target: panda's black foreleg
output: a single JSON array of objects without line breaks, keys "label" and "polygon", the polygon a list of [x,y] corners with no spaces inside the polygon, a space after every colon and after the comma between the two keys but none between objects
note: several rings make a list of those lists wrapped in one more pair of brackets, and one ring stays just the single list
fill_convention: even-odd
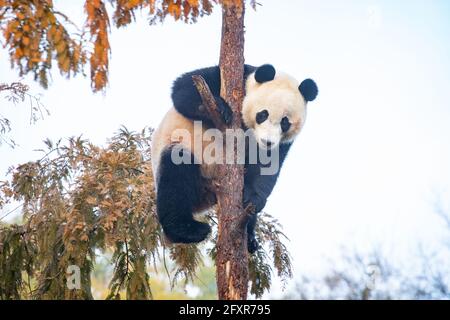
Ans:
[{"label": "panda's black foreleg", "polygon": [[[202,99],[192,79],[192,75],[199,75],[203,77],[208,85],[216,101],[220,113],[224,122],[227,124],[231,123],[233,113],[229,106],[220,96],[220,89],[221,83],[219,66],[214,66],[214,67],[198,69],[182,75],[175,80],[172,90],[172,99],[175,109],[184,116],[192,120],[199,120],[208,122],[212,125],[212,121],[206,109],[202,105]],[[245,76],[248,76],[255,68],[245,64],[244,69]]]},{"label": "panda's black foreleg", "polygon": [[257,213],[252,213],[249,217],[247,224],[247,240],[248,252],[252,254],[253,253],[259,248],[259,245],[256,239],[255,230],[257,219]]},{"label": "panda's black foreleg", "polygon": [[188,152],[191,162],[187,163],[175,164],[172,160],[172,146],[163,152],[160,160],[157,190],[157,212],[159,220],[165,233],[169,240],[175,243],[196,243],[205,239],[209,234],[211,229],[209,225],[198,221],[193,218],[193,208],[198,205],[201,200],[201,196],[200,192],[201,182],[200,168],[198,164],[194,164],[192,155],[189,150],[177,148],[177,152]]},{"label": "panda's black foreleg", "polygon": [[263,199],[256,194],[249,185],[244,185],[243,200],[243,205],[246,209],[250,204],[253,208],[254,212],[250,214],[247,224],[247,229],[248,249],[249,253],[253,253],[260,247],[256,239],[255,229],[257,221],[257,214],[263,209],[267,199]]},{"label": "panda's black foreleg", "polygon": [[[206,109],[199,100],[198,105],[192,105],[185,102],[184,104],[180,102],[180,103],[175,105],[176,110],[186,117],[193,120],[201,121],[205,121],[210,124],[213,124],[208,111]],[[231,107],[226,103],[224,99],[219,96],[214,96],[219,112],[225,124],[230,124],[233,117],[233,113]]]},{"label": "panda's black foreleg", "polygon": [[222,117],[222,119],[227,125],[232,123],[231,122],[233,117],[233,112],[231,108],[226,102],[224,99],[219,96],[217,97],[215,97],[218,109]]}]

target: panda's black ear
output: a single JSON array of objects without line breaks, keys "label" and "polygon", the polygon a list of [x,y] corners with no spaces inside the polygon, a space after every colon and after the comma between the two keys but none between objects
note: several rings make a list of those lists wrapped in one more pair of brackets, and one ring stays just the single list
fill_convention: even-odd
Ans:
[{"label": "panda's black ear", "polygon": [[311,79],[305,79],[299,86],[299,90],[302,95],[307,102],[315,100],[318,94],[318,88],[315,82]]},{"label": "panda's black ear", "polygon": [[276,73],[275,69],[272,65],[268,64],[264,64],[256,69],[255,74],[255,79],[258,83],[262,83],[270,81],[274,79]]}]

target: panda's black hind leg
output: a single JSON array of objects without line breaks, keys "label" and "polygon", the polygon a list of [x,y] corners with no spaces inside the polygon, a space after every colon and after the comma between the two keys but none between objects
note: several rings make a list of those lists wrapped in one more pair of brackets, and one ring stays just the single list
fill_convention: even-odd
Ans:
[{"label": "panda's black hind leg", "polygon": [[159,220],[168,239],[175,243],[195,243],[200,242],[206,238],[212,229],[208,224],[197,221],[193,218],[193,208],[199,204],[201,200],[201,181],[200,168],[198,164],[194,164],[192,155],[189,150],[177,148],[178,151],[189,154],[191,160],[190,164],[183,163],[179,164],[174,164],[171,157],[172,150],[174,145],[164,151],[161,156],[158,173],[159,172],[157,188],[157,212]]}]

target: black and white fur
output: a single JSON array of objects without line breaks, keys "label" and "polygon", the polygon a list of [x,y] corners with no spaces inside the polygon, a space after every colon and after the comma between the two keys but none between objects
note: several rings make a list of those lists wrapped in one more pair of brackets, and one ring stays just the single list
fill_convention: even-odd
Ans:
[{"label": "black and white fur", "polygon": [[[210,225],[193,219],[193,214],[209,208],[215,204],[215,196],[206,188],[207,180],[214,178],[214,168],[191,161],[191,164],[174,164],[171,159],[172,148],[180,146],[183,153],[192,159],[203,156],[193,153],[192,141],[174,140],[172,132],[180,128],[193,132],[193,120],[201,120],[204,130],[215,127],[201,104],[201,98],[192,81],[192,75],[201,75],[206,81],[215,97],[223,119],[228,124],[232,118],[232,110],[220,96],[220,68],[217,66],[193,71],[182,75],[173,83],[172,98],[174,106],[167,114],[154,134],[152,145],[152,157],[157,196],[157,212],[159,220],[168,239],[175,243],[195,243],[204,240],[210,232]],[[262,163],[250,164],[246,160],[244,181],[243,204],[244,208],[250,204],[254,205],[257,213],[263,209],[274,187],[284,160],[295,138],[303,126],[305,120],[307,102],[314,100],[318,92],[316,84],[311,79],[306,79],[299,85],[296,80],[285,74],[276,71],[272,65],[264,65],[258,68],[245,64],[244,71],[244,79],[246,83],[246,92],[242,110],[243,128],[252,128],[259,148],[274,150],[279,146],[279,169],[274,175],[261,175]],[[249,219],[247,227],[249,252],[253,252],[259,247],[255,237],[256,213]]]}]

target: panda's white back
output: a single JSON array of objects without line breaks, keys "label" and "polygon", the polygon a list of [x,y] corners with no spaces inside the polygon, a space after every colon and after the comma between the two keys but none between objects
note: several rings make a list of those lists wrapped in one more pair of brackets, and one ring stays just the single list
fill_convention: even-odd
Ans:
[{"label": "panda's white back", "polygon": [[[203,152],[212,143],[218,143],[215,141],[212,142],[205,138],[205,131],[211,128],[202,122],[200,129],[195,130],[194,121],[183,116],[172,107],[168,111],[159,125],[153,134],[152,141],[152,166],[155,179],[158,179],[158,168],[162,152],[171,145],[178,144],[182,145],[185,149],[189,150],[200,163],[201,172],[203,177],[208,178],[213,178],[215,174],[215,165],[207,165],[207,161],[204,161],[204,156]],[[196,142],[200,144],[201,148],[194,148]],[[216,145],[216,149],[224,147],[222,146]],[[197,125],[201,124],[197,121]]]}]

